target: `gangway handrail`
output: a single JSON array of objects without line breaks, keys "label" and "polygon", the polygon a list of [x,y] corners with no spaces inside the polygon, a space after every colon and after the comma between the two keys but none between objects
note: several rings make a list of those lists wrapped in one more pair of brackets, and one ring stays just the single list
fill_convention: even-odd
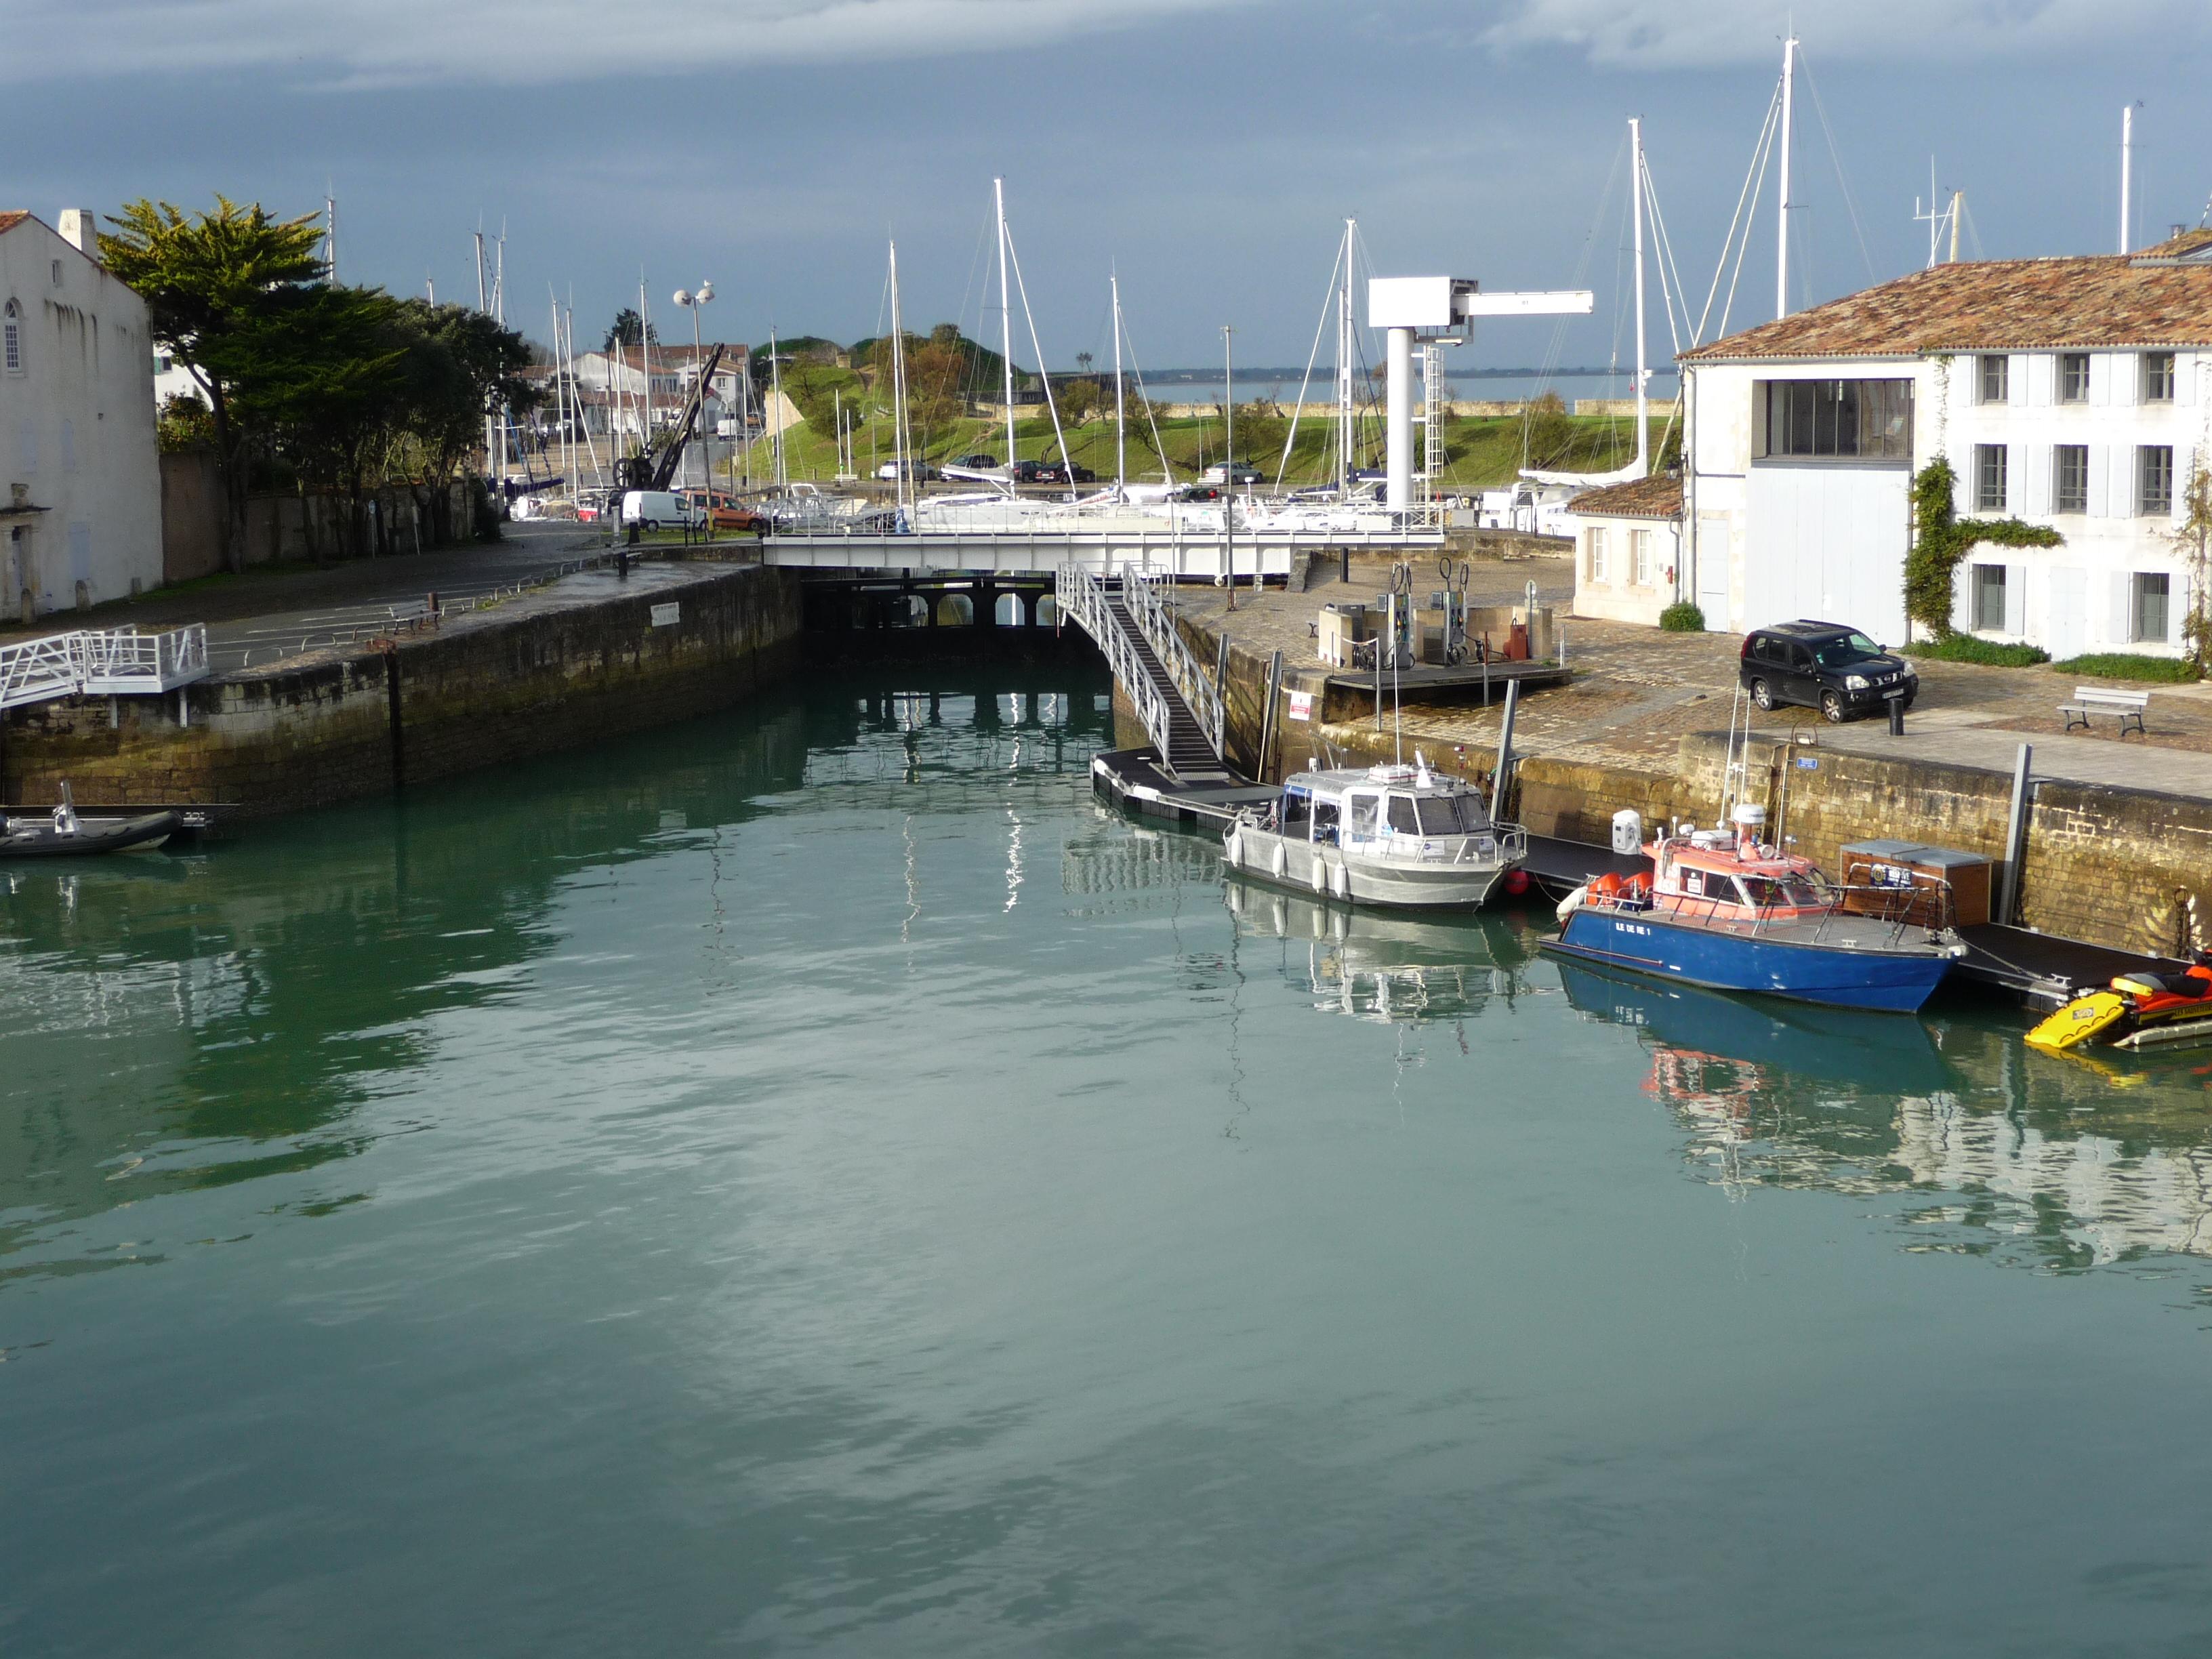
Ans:
[{"label": "gangway handrail", "polygon": [[1140,570],[1124,570],[1121,585],[1132,614],[1150,646],[1169,672],[1206,734],[1217,757],[1224,753],[1225,708],[1219,686],[1209,681],[1175,625],[1173,609],[1160,592],[1165,580]]},{"label": "gangway handrail", "polygon": [[1107,658],[1115,682],[1124,689],[1164,763],[1170,754],[1173,712],[1136,653],[1134,643],[1109,609],[1104,585],[1100,579],[1074,564],[1061,564],[1055,571],[1055,604],[1097,641]]},{"label": "gangway handrail", "polygon": [[206,677],[210,672],[205,625],[196,624],[160,633],[143,633],[135,628],[72,631],[0,647],[0,709],[75,696],[160,694]]}]

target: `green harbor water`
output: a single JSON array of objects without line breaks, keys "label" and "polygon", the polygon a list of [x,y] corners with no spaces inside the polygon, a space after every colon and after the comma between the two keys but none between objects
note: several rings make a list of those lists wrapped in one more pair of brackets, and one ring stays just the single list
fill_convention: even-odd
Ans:
[{"label": "green harbor water", "polygon": [[1224,878],[1210,839],[1133,824],[1095,804],[1087,761],[1107,740],[1107,684],[1086,670],[966,667],[800,684],[720,718],[378,802],[266,824],[204,851],[0,874],[0,1644],[7,1656],[820,1654],[2185,1655],[2212,1649],[2212,1074],[2203,1054],[2100,1069],[2022,1051],[2016,1013],[1952,1005],[1918,1022],[1785,1012],[1566,969],[1535,952],[1541,909],[1437,923],[1352,915]]}]

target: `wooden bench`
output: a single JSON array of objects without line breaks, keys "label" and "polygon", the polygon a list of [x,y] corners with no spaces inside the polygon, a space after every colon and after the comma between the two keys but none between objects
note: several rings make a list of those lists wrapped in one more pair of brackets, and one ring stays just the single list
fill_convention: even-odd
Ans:
[{"label": "wooden bench", "polygon": [[2093,713],[2109,713],[2115,716],[2123,736],[2131,720],[2136,731],[2147,736],[2142,719],[2150,693],[2076,686],[2072,703],[2060,705],[2059,712],[2066,718],[2065,730],[2069,731],[2078,725],[2086,729],[2091,728]]}]

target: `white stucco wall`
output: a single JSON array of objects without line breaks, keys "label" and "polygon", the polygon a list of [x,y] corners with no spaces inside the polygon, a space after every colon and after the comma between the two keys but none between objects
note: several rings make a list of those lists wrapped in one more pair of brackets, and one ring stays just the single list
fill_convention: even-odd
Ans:
[{"label": "white stucco wall", "polygon": [[[1662,612],[1674,600],[1680,538],[1675,521],[1650,518],[1578,514],[1569,512],[1576,542],[1576,584],[1572,613],[1574,617],[1656,626]],[[1650,536],[1648,580],[1636,580],[1633,535],[1639,531]],[[1594,560],[1595,536],[1602,536],[1604,555],[1601,568]]]},{"label": "white stucco wall", "polygon": [[[1947,454],[1959,478],[1958,505],[1961,517],[1977,516],[1977,447],[1998,444],[2007,450],[2007,493],[2002,514],[2056,529],[2065,543],[2054,550],[1979,547],[1962,562],[1954,590],[1954,624],[1990,638],[2036,644],[2061,659],[2088,650],[2176,654],[2183,648],[2179,623],[2187,609],[2188,562],[2171,542],[2191,468],[2208,459],[2208,373],[2212,362],[2205,354],[2177,352],[2173,400],[2148,404],[2141,400],[2141,352],[2091,352],[2088,400],[2081,404],[2059,403],[2057,353],[2008,354],[2008,398],[2002,404],[1980,403],[1978,360],[1967,355],[1932,363],[1923,452]],[[2173,512],[2148,516],[2137,511],[2137,453],[2142,446],[2171,447],[2174,460]],[[2146,571],[2168,576],[2168,629],[2165,639],[2134,638],[2133,577]],[[2061,445],[2082,445],[2089,452],[2087,510],[2058,513],[2054,496],[2054,450]],[[2006,570],[2006,626],[1971,630],[1973,565],[2000,564]]]},{"label": "white stucco wall", "polygon": [[[0,598],[9,617],[19,615],[27,592],[33,613],[68,610],[77,603],[79,583],[92,604],[128,595],[134,580],[149,588],[161,580],[161,485],[155,434],[152,352],[146,307],[137,295],[36,219],[0,234],[0,314],[11,300],[18,308],[21,359],[17,373],[0,368]],[[33,512],[11,510],[17,484]]]},{"label": "white stucco wall", "polygon": [[[1738,632],[1800,613],[1818,597],[1820,610],[1892,641],[1901,635],[1902,560],[1910,538],[1909,479],[1894,468],[1752,459],[1759,380],[1911,378],[1916,386],[1912,473],[1944,455],[1957,474],[1960,516],[1976,517],[1976,447],[1997,443],[2008,451],[2006,515],[2054,527],[2066,540],[2055,550],[1982,548],[1960,567],[1954,625],[1969,628],[1975,563],[2002,564],[2008,589],[2007,627],[1978,630],[1986,637],[2034,643],[2061,659],[2090,650],[2178,653],[2188,599],[2186,561],[2170,541],[2191,465],[2212,464],[2212,354],[2177,352],[2173,401],[2148,406],[2139,399],[2141,352],[2092,352],[2090,395],[2084,404],[2058,403],[2058,353],[2008,353],[2008,396],[2002,404],[1982,404],[1975,356],[1692,365],[1686,373],[1690,548],[1686,551],[1684,589],[1705,605],[1710,625]],[[2136,452],[2145,444],[2173,449],[2175,513],[2148,518],[2135,510]],[[2089,449],[2090,493],[2087,511],[2056,513],[2052,496],[2053,453],[2063,443]],[[2169,629],[2162,641],[2133,638],[2133,577],[2141,571],[2167,574]],[[1725,617],[1717,614],[1721,569],[1727,570]]]}]

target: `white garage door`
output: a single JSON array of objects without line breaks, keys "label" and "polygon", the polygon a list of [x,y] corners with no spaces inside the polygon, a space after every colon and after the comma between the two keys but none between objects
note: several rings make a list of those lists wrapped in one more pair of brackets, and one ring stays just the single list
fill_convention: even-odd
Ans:
[{"label": "white garage door", "polygon": [[1753,466],[1749,478],[1745,589],[1747,629],[1803,617],[1848,623],[1890,645],[1901,642],[1905,634],[1902,586],[1908,518],[1910,474],[1902,467],[1761,465]]}]

